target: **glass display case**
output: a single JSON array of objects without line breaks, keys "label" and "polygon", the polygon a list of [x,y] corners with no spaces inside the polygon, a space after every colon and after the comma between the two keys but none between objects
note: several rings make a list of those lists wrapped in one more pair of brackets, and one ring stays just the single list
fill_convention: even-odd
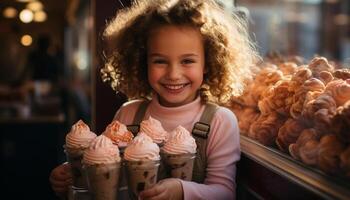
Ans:
[{"label": "glass display case", "polygon": [[241,97],[233,98],[231,107],[237,116],[240,124],[242,158],[238,166],[238,199],[348,199],[350,195],[349,173],[350,147],[349,135],[350,125],[349,121],[350,87],[349,81],[350,53],[350,2],[345,0],[270,0],[266,1],[248,0],[235,0],[235,9],[243,13],[248,21],[251,36],[256,42],[263,60],[257,65],[256,74]]}]

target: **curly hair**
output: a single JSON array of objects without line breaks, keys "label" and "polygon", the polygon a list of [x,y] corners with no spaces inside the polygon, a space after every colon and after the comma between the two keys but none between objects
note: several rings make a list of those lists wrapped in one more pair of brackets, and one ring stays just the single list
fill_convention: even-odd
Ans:
[{"label": "curly hair", "polygon": [[148,82],[147,73],[147,39],[152,29],[164,25],[187,25],[198,29],[204,39],[205,57],[205,66],[208,72],[204,74],[202,85],[199,92],[203,101],[210,101],[218,103],[225,103],[232,96],[240,95],[244,87],[244,81],[251,76],[250,68],[259,58],[254,44],[250,41],[245,20],[234,14],[228,14],[212,0],[156,0],[148,1],[140,0],[134,2],[130,8],[125,8],[118,12],[116,16],[107,26],[104,32],[104,38],[106,39],[110,52],[105,54],[105,66],[101,69],[102,79],[110,84],[113,89],[125,93],[130,99],[139,98],[149,98],[152,93],[152,88]]}]

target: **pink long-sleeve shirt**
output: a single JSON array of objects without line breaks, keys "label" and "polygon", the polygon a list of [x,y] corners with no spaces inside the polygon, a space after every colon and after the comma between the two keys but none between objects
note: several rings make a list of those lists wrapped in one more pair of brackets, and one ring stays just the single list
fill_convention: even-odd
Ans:
[{"label": "pink long-sleeve shirt", "polygon": [[[236,163],[240,158],[239,130],[237,120],[234,114],[228,108],[220,107],[215,114],[211,123],[211,130],[208,138],[206,155],[207,157],[207,172],[204,184],[200,184],[189,181],[181,181],[185,200],[206,199],[235,199],[235,189]],[[146,119],[150,116],[160,121],[165,130],[169,132],[180,125],[191,132],[195,123],[198,122],[205,107],[201,102],[199,97],[191,103],[177,107],[165,107],[160,105],[157,98],[153,98],[148,107],[145,114],[144,119]],[[127,125],[132,124],[135,113],[140,105],[141,101],[137,100],[126,103],[119,109],[114,118]]]}]

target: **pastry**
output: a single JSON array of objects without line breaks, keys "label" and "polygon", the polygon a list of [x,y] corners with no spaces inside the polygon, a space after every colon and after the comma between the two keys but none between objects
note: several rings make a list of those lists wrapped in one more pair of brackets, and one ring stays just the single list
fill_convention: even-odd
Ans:
[{"label": "pastry", "polygon": [[[300,160],[301,159],[300,154],[300,148],[304,146],[307,142],[312,140],[319,141],[320,137],[320,135],[315,129],[311,128],[309,129],[304,129],[300,134],[296,142],[290,145],[289,146],[289,152],[292,157],[298,160]],[[305,149],[304,150],[305,152]]]},{"label": "pastry", "polygon": [[289,118],[280,128],[277,136],[276,143],[279,149],[283,151],[288,151],[289,145],[295,143],[297,140],[303,129],[304,130],[305,129],[304,125],[301,122],[291,118]]},{"label": "pastry", "polygon": [[309,66],[309,68],[312,72],[313,77],[319,78],[322,71],[327,71],[332,73],[334,71],[334,67],[330,64],[329,64],[327,59],[324,57],[316,57],[312,59],[308,66]]},{"label": "pastry", "polygon": [[330,134],[326,135],[321,138],[319,146],[318,163],[319,168],[326,172],[331,173],[335,173],[339,171],[340,167],[340,154],[344,151],[345,147],[344,147],[343,143],[340,142],[334,134]]},{"label": "pastry", "polygon": [[260,115],[258,119],[250,126],[250,131],[249,129],[248,137],[252,138],[265,145],[273,145],[277,136],[279,128],[281,127],[285,120],[283,117],[282,117],[277,113],[274,112],[267,115]]}]

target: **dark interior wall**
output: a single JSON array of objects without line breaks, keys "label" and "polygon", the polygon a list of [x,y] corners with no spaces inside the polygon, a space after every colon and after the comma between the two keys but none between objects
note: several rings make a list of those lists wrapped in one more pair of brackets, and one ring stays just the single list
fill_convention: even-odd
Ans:
[{"label": "dark interior wall", "polygon": [[115,91],[114,92],[108,84],[102,82],[100,75],[100,70],[103,65],[102,52],[104,45],[104,43],[101,36],[106,25],[106,22],[112,18],[116,14],[117,10],[130,5],[130,0],[100,0],[94,2],[93,10],[95,8],[95,22],[96,54],[95,52],[96,57],[95,61],[96,64],[93,73],[95,76],[95,87],[94,89],[95,93],[94,97],[95,97],[93,113],[93,124],[94,124],[96,133],[100,134],[110,122],[112,120],[115,113],[122,103],[126,101],[126,97],[122,94],[118,93],[117,95]]}]

